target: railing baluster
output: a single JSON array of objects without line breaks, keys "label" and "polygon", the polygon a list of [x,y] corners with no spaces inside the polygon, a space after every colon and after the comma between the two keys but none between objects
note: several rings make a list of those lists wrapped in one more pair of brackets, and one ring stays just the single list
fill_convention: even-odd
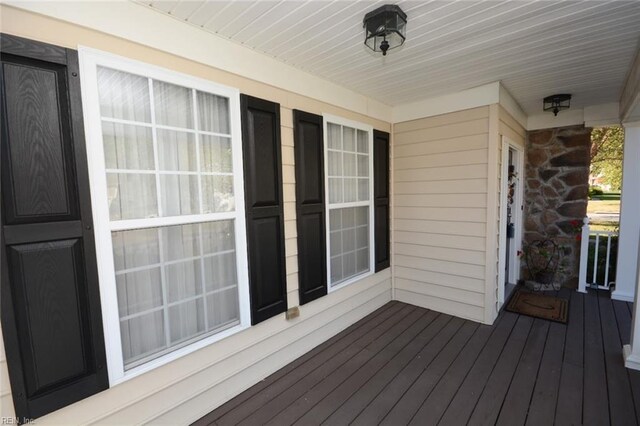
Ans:
[{"label": "railing baluster", "polygon": [[600,234],[596,232],[595,237],[596,235],[595,244],[594,260],[593,271],[592,284],[598,285],[597,282],[597,271],[599,244],[599,240]]},{"label": "railing baluster", "polygon": [[579,265],[579,274],[578,291],[584,293],[586,292],[587,271],[588,263],[589,241],[590,230],[589,221],[589,217],[584,217],[583,222],[581,237],[581,247]]},{"label": "railing baluster", "polygon": [[608,290],[609,288],[609,279],[608,281],[609,273],[610,258],[611,246],[611,234],[608,234],[607,243],[607,248],[605,272],[605,280],[604,285]]}]

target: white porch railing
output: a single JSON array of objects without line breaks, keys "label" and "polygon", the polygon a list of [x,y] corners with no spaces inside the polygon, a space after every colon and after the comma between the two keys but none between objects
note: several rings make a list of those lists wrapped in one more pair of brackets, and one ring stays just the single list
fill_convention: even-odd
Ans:
[{"label": "white porch railing", "polygon": [[[613,231],[590,230],[589,220],[586,216],[583,221],[581,240],[581,246],[579,272],[579,282],[578,291],[584,293],[588,287],[609,290],[612,283],[610,280],[610,266],[615,265],[616,259],[612,254],[612,238],[617,237],[618,233]],[[604,258],[604,274],[599,270],[603,263],[600,257],[601,244],[606,244],[606,254]],[[593,272],[589,278],[589,271]],[[590,260],[590,254],[592,254],[592,258]]]}]

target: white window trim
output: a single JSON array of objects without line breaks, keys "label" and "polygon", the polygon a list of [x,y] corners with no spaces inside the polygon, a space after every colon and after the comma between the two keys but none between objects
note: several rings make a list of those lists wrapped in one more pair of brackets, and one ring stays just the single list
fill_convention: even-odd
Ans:
[{"label": "white window trim", "polygon": [[[325,215],[325,228],[327,284],[327,289],[328,293],[339,290],[362,279],[375,274],[375,252],[374,199],[373,138],[373,127],[366,124],[330,114],[324,113],[323,117],[324,147],[323,151],[324,159]],[[330,214],[329,191],[328,148],[328,123],[350,127],[368,132],[369,162],[369,201],[365,202],[357,202],[341,203],[340,208],[368,206],[369,210],[369,270],[346,280],[335,286],[331,286],[331,263],[330,240]]]},{"label": "white window trim", "polygon": [[[240,123],[240,95],[239,90],[198,78],[97,50],[80,46],[79,51],[80,72],[91,198],[105,345],[110,387],[147,372],[250,327],[250,312],[244,195],[241,130]],[[109,216],[105,162],[102,138],[97,79],[97,66],[103,66],[223,96],[229,98],[232,151],[233,155],[235,212],[152,218],[139,227],[153,227],[225,219],[235,219],[236,260],[238,283],[240,324],[177,349],[141,365],[125,371],[122,351],[111,232],[123,229],[131,229],[131,222],[125,220],[111,222]]]}]

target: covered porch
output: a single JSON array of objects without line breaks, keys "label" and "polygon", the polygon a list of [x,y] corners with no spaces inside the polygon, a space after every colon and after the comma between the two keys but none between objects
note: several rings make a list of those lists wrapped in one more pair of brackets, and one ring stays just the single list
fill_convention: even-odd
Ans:
[{"label": "covered porch", "polygon": [[[6,80],[14,84],[13,110],[20,119],[0,153],[5,174],[5,145],[22,149],[30,161],[32,141],[61,152],[36,158],[33,167],[16,167],[26,188],[33,182],[57,183],[46,174],[69,173],[69,193],[83,196],[63,231],[52,218],[45,233],[39,215],[50,212],[51,193],[46,186],[35,188],[33,204],[24,189],[17,198],[37,211],[28,224],[7,222],[5,195],[1,219],[3,315],[0,331],[0,420],[49,424],[390,424],[596,424],[640,424],[640,246],[640,2],[397,1],[409,18],[407,43],[386,55],[370,52],[362,42],[362,19],[382,1],[130,1],[114,2],[0,2],[0,39],[9,41],[1,59],[17,73],[11,81],[0,75],[0,96]],[[521,281],[521,250],[528,236],[541,240],[560,235],[572,254],[566,271],[577,272],[580,246],[573,228],[561,228],[585,216],[591,128],[616,124],[626,127],[617,284],[613,293],[591,289],[579,293],[577,275],[555,294],[570,302],[566,325],[504,311],[510,289]],[[21,106],[35,62],[42,68],[38,91],[73,101],[38,105],[36,117],[51,113],[51,124],[73,112],[73,127],[56,141],[51,130],[22,135],[34,122]],[[23,268],[14,253],[46,252],[57,241],[67,259],[78,260],[67,242],[81,233],[87,253],[71,267],[44,254],[34,255],[33,268]],[[557,114],[545,108],[545,97],[573,95],[571,106]],[[58,295],[67,288],[66,309],[29,290],[45,288]],[[42,272],[41,258],[58,268],[62,278]],[[125,151],[110,150],[117,138]],[[117,205],[125,197],[131,212]],[[127,85],[136,80],[140,96]],[[126,185],[131,174],[139,183]]]},{"label": "covered porch", "polygon": [[337,335],[255,385],[196,422],[197,425],[273,424],[278,425],[301,424],[389,424],[532,424],[636,424],[640,418],[640,372],[624,368],[621,347],[629,342],[632,308],[632,303],[610,299],[608,292],[591,290],[585,294],[563,289],[558,296],[570,299],[569,320],[567,325],[503,311],[491,327],[399,302],[390,302]]}]

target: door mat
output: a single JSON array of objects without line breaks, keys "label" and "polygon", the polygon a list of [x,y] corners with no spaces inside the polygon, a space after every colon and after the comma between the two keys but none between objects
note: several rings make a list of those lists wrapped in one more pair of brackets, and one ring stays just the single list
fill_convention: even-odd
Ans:
[{"label": "door mat", "polygon": [[563,323],[567,324],[568,314],[568,300],[562,298],[534,293],[518,290],[511,298],[505,310],[512,312],[539,318]]}]

